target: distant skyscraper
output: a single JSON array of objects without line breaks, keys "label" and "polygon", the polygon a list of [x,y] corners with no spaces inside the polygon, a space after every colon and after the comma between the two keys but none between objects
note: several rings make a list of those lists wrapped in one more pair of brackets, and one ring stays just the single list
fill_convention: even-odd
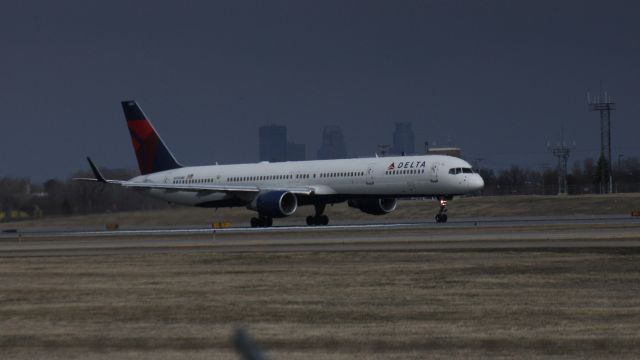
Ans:
[{"label": "distant skyscraper", "polygon": [[318,159],[337,159],[346,158],[346,148],[343,135],[340,127],[335,125],[331,126],[327,126],[323,129],[322,144],[318,152]]},{"label": "distant skyscraper", "polygon": [[395,129],[393,135],[393,153],[398,154],[415,154],[414,134],[412,128],[412,124],[409,122],[400,122],[395,124]]},{"label": "distant skyscraper", "polygon": [[304,144],[300,144],[292,142],[288,142],[287,145],[287,160],[292,161],[302,161],[306,160],[306,145]]},{"label": "distant skyscraper", "polygon": [[287,130],[285,126],[273,125],[269,125],[267,126],[263,126],[259,128],[259,141],[260,161],[278,162],[287,161]]}]

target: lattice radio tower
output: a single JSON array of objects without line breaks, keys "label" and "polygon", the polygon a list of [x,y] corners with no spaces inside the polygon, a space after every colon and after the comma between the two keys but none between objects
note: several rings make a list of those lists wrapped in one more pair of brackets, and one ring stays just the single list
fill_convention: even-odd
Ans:
[{"label": "lattice radio tower", "polygon": [[590,112],[591,111],[596,111],[600,112],[601,143],[599,166],[603,160],[604,162],[604,168],[600,168],[600,181],[601,193],[612,193],[613,191],[611,145],[611,114],[614,109],[615,111],[615,103],[611,97],[607,95],[606,90],[604,93],[592,98],[588,92],[587,97]]},{"label": "lattice radio tower", "polygon": [[567,195],[568,193],[567,175],[568,161],[571,151],[574,146],[569,146],[565,143],[564,138],[564,131],[562,131],[562,141],[554,146],[549,146],[550,151],[552,151],[553,155],[558,158],[558,163],[557,167],[558,171],[558,195]]}]

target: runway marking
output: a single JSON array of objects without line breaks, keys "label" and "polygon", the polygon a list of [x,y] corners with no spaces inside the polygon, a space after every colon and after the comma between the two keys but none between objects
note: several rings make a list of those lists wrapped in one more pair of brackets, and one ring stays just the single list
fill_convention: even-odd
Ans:
[{"label": "runway marking", "polygon": [[551,219],[547,218],[488,219],[455,221],[445,224],[438,224],[430,222],[404,223],[358,224],[352,224],[321,226],[276,226],[268,228],[239,227],[219,229],[207,228],[167,229],[142,229],[120,230],[76,231],[20,231],[0,234],[0,241],[6,239],[13,239],[21,237],[36,238],[79,237],[111,237],[157,235],[181,235],[251,233],[257,234],[266,233],[291,232],[293,231],[306,233],[313,232],[324,232],[354,230],[401,229],[412,229],[439,230],[504,227],[525,226],[578,225],[582,224],[595,225],[617,224],[640,225],[637,218],[616,216],[618,217],[591,217]]},{"label": "runway marking", "polygon": [[351,224],[316,227],[288,226],[268,228],[240,228],[218,229],[207,228],[179,229],[141,229],[106,231],[63,231],[53,232],[37,231],[0,236],[0,257],[31,256],[64,256],[129,254],[133,253],[208,252],[351,251],[394,251],[483,250],[496,251],[512,249],[579,248],[640,248],[640,223],[634,219],[609,217],[602,219],[572,219],[507,222],[485,222],[481,225],[475,222],[441,224],[423,223]]}]

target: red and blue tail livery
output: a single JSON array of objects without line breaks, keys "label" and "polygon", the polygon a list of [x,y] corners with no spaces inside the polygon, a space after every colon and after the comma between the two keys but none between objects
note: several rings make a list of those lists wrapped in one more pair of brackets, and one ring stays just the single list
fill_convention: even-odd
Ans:
[{"label": "red and blue tail livery", "polygon": [[136,155],[140,171],[144,175],[167,170],[177,169],[182,167],[177,161],[154,128],[139,106],[135,101],[123,101],[122,105]]}]

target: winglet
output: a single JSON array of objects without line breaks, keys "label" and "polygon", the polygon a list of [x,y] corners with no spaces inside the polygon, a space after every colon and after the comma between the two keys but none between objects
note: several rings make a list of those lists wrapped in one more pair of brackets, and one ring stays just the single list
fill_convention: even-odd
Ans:
[{"label": "winglet", "polygon": [[87,159],[93,172],[96,179],[99,182],[107,183],[107,181],[94,163],[89,156]]}]

